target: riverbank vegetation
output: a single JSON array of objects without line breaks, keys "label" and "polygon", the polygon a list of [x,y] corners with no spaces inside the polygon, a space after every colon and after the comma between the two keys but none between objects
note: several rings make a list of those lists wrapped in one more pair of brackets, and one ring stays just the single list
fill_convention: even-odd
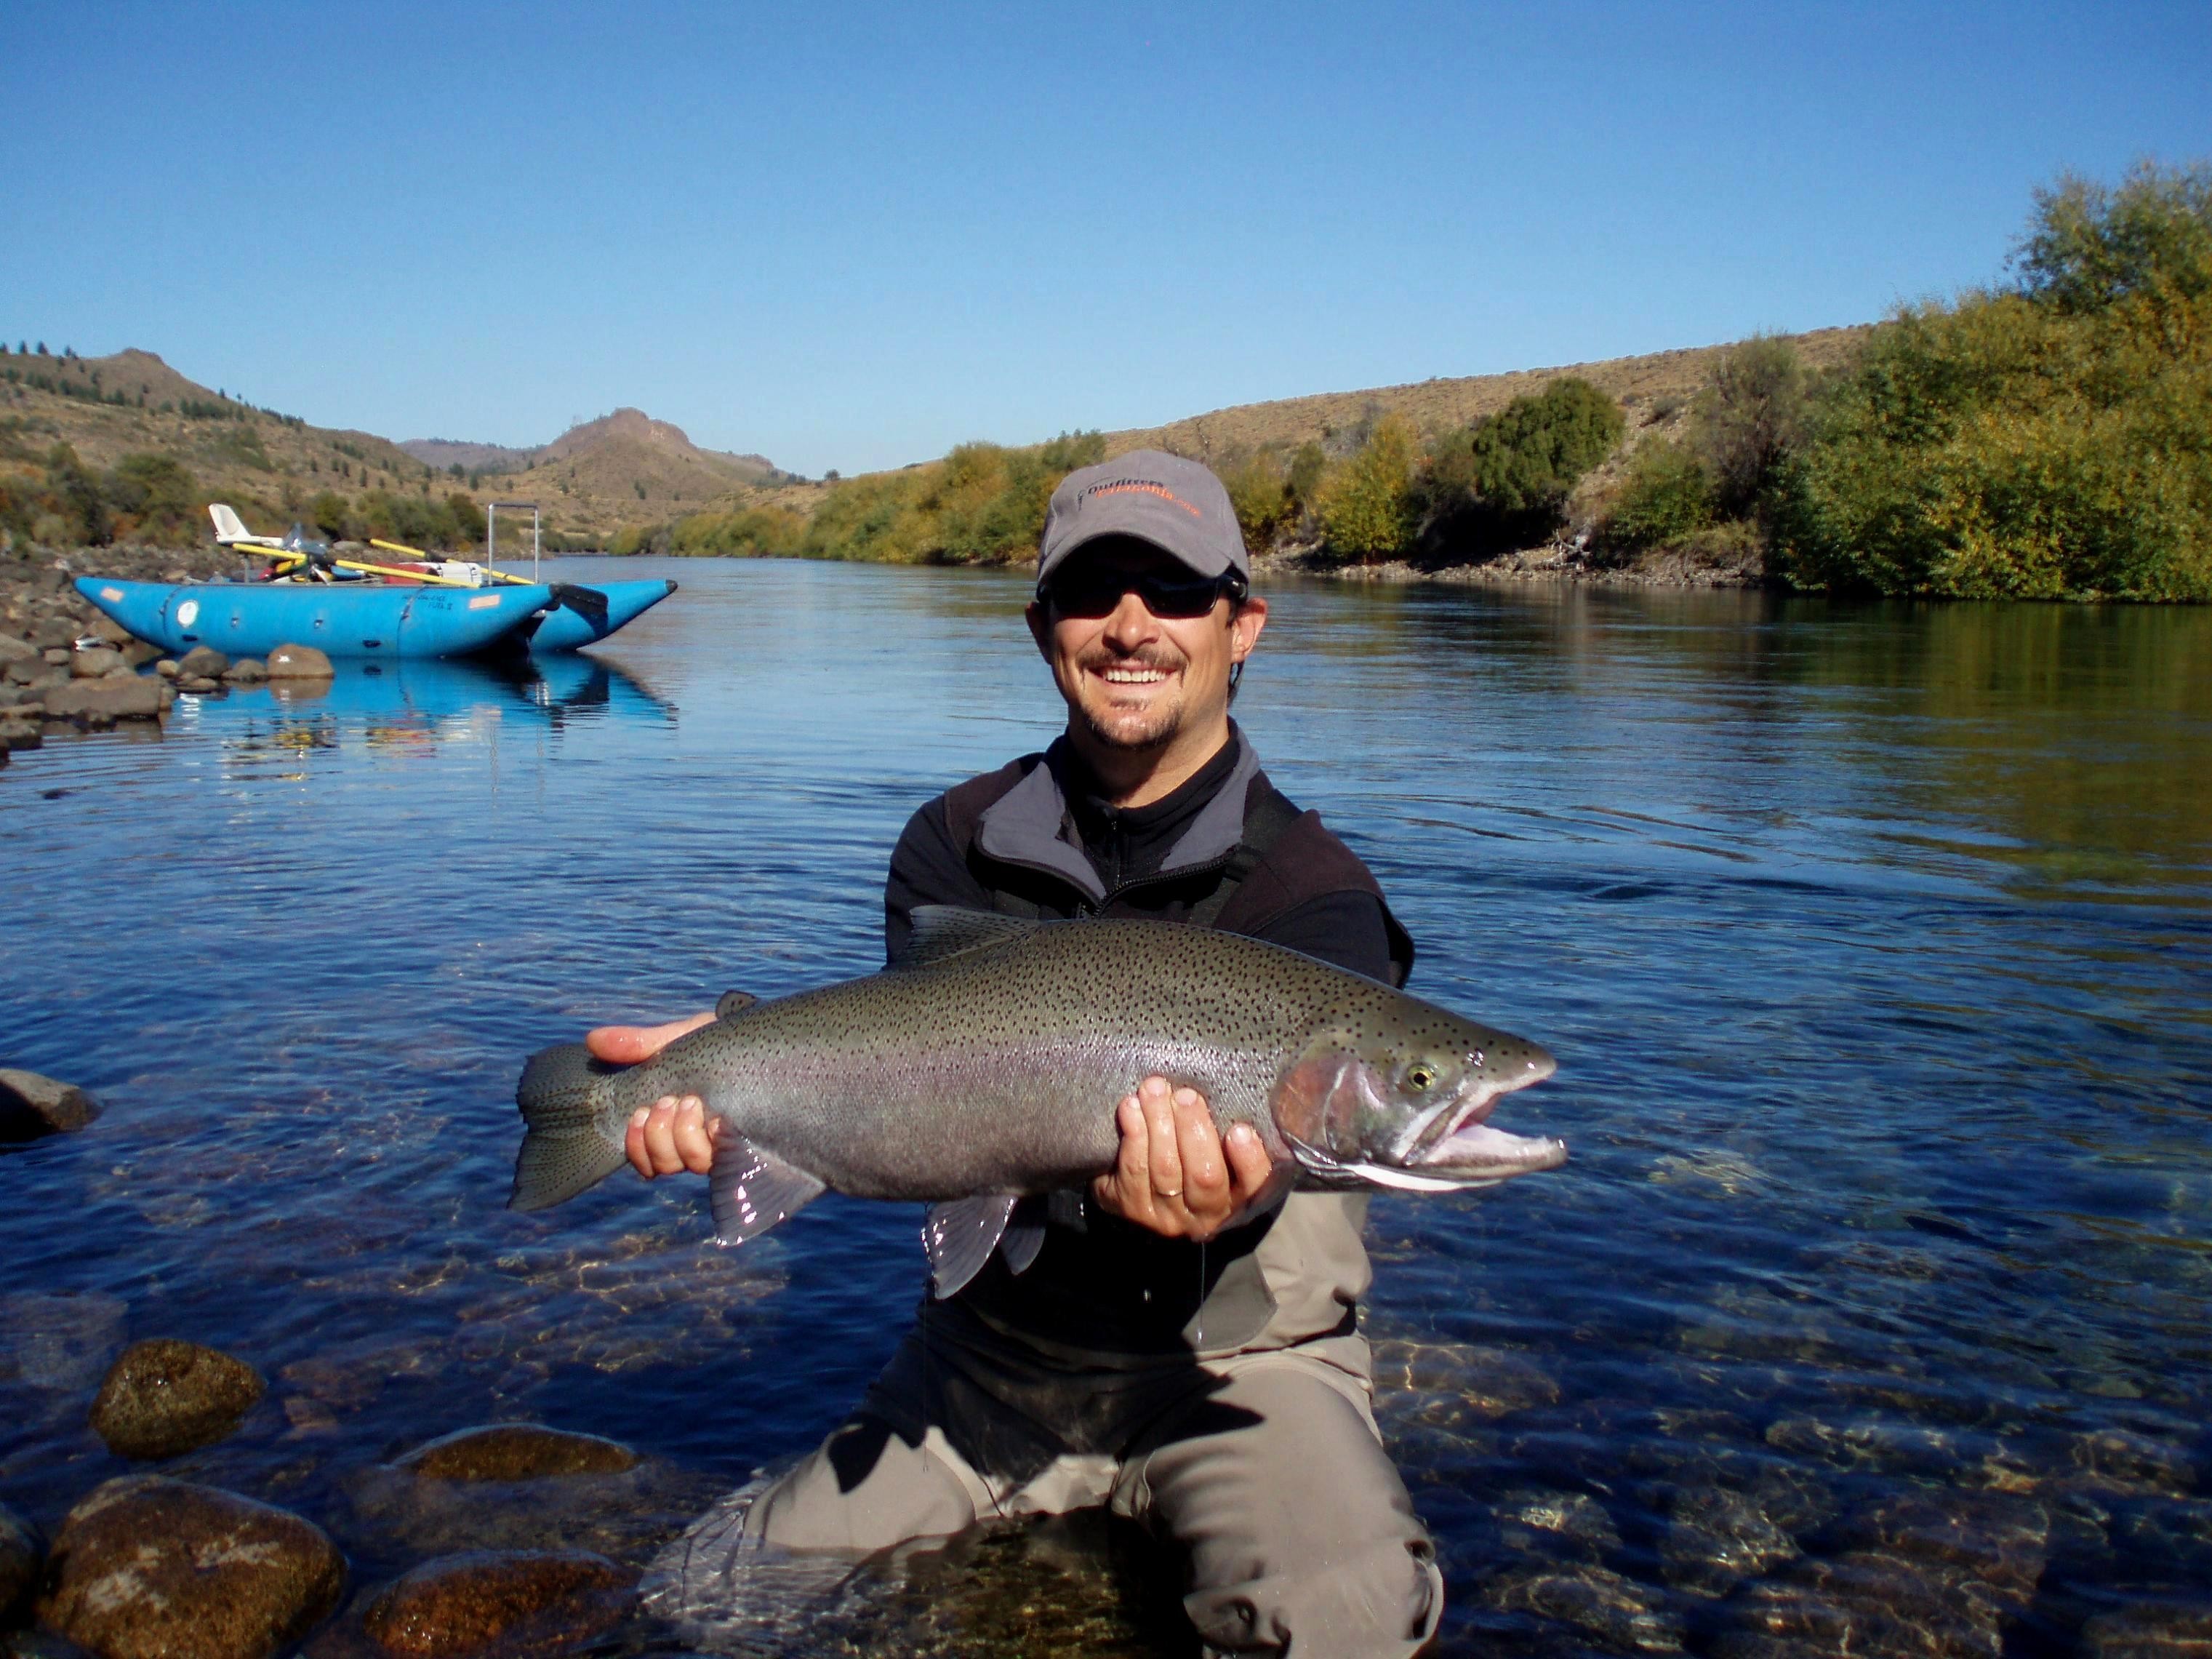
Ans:
[{"label": "riverbank vegetation", "polygon": [[1621,551],[1689,543],[1717,532],[1756,537],[1780,575],[1803,589],[1962,597],[2212,600],[2212,168],[2144,166],[2114,188],[2070,177],[2039,193],[2012,285],[1905,307],[1871,335],[1851,365],[1824,378],[1803,374],[1782,342],[1751,342],[1731,355],[1680,440],[1640,448],[1609,510],[1603,533]]},{"label": "riverbank vegetation", "polygon": [[[1223,453],[1208,441],[1175,445],[1215,465],[1254,553],[1292,554],[1310,568],[1407,567],[1416,572],[1496,561],[1589,574],[1671,570],[1681,580],[1768,580],[1808,590],[1960,597],[2212,599],[2212,169],[2143,166],[2115,187],[2069,178],[2039,193],[2011,284],[1903,308],[1843,354],[1816,366],[1787,337],[1754,337],[1711,356],[1702,386],[1687,396],[1616,398],[1577,374],[1559,374],[1474,421],[1426,428],[1380,404],[1314,436]],[[1026,450],[964,444],[936,463],[833,483],[808,515],[775,507],[700,514],[624,532],[619,550],[775,554],[936,563],[1014,562],[1032,556],[1050,492],[1069,469],[1104,457],[1106,440],[1089,432]]]}]

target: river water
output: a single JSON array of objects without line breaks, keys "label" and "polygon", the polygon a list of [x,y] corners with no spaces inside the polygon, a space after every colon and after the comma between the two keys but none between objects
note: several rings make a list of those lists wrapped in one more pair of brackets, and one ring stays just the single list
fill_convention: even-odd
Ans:
[{"label": "river water", "polygon": [[[1498,1120],[1570,1141],[1565,1170],[1463,1198],[1379,1197],[1372,1212],[1379,1418],[1439,1547],[1450,1591],[1446,1652],[2105,1654],[2212,1619],[2212,611],[1827,604],[1741,594],[1282,586],[1238,711],[1279,785],[1322,811],[1375,869],[1422,947],[1413,989],[1549,1046],[1561,1069]],[[701,1183],[614,1182],[553,1212],[509,1214],[514,1077],[528,1051],[606,1018],[686,1012],[732,985],[774,995],[877,966],[883,863],[906,816],[933,791],[1048,739],[1059,707],[1019,624],[1017,576],[781,562],[562,563],[562,575],[673,574],[683,590],[605,647],[526,682],[436,663],[345,672],[325,696],[181,699],[162,736],[53,739],[0,774],[0,1060],[84,1085],[107,1109],[90,1130],[0,1152],[0,1498],[47,1526],[120,1463],[85,1426],[91,1390],[124,1341],[184,1335],[251,1360],[272,1389],[235,1437],[163,1468],[296,1508],[337,1537],[362,1586],[468,1544],[583,1542],[640,1564],[712,1497],[817,1439],[852,1404],[910,1316],[921,1274],[913,1210],[830,1198],[741,1251],[709,1245]],[[1172,1565],[1102,1522],[989,1534],[882,1570],[802,1650],[1177,1652]],[[636,1474],[454,1495],[395,1473],[390,1459],[449,1429],[506,1419],[609,1434],[647,1455]],[[667,1650],[678,1638],[641,1618],[608,1643]]]}]

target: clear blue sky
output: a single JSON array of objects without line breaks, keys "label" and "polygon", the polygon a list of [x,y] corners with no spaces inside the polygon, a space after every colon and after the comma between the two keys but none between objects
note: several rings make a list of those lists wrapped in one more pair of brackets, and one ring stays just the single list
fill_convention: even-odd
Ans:
[{"label": "clear blue sky", "polygon": [[922,6],[18,3],[0,36],[0,332],[95,355],[143,345],[194,377],[327,426],[531,444],[625,403],[810,475],[927,459],[970,437],[1027,442],[1068,428],[1144,425],[1239,402],[1589,359],[1876,318],[1894,303],[1999,277],[2038,185],[2067,167],[2111,179],[2144,155],[2173,163],[2212,155],[2212,6],[2185,4]]}]

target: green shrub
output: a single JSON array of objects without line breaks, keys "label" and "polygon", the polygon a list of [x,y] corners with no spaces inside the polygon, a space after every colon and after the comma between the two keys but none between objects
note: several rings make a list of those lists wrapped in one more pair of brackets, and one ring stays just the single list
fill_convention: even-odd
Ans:
[{"label": "green shrub", "polygon": [[1581,478],[1616,448],[1625,430],[1625,417],[1614,401],[1587,381],[1568,375],[1554,380],[1538,395],[1516,398],[1498,414],[1439,440],[1423,471],[1413,505],[1424,544],[1435,553],[1480,555],[1540,542],[1557,528],[1565,501]]},{"label": "green shrub", "polygon": [[1875,333],[1856,368],[1818,401],[1809,441],[1782,471],[1775,533],[1792,579],[1803,586],[1967,597],[2100,597],[2212,600],[2212,180],[2202,167],[2176,173],[2141,168],[2116,192],[2071,181],[2040,196],[2018,289],[1906,309]]},{"label": "green shrub", "polygon": [[1326,453],[1319,441],[1308,440],[1292,454],[1286,470],[1285,489],[1300,516],[1311,516],[1316,510],[1319,487],[1328,465]]},{"label": "green shrub", "polygon": [[1601,538],[1607,546],[1626,550],[1658,546],[1680,540],[1712,525],[1716,517],[1713,486],[1698,456],[1686,446],[1655,439],[1638,448],[1601,527]]},{"label": "green shrub", "polygon": [[1283,529],[1297,517],[1300,507],[1282,470],[1265,453],[1256,453],[1224,466],[1218,471],[1249,551],[1258,552],[1268,548]]},{"label": "green shrub", "polygon": [[447,495],[445,504],[454,541],[462,547],[471,547],[483,544],[488,533],[485,513],[467,493],[454,491]]},{"label": "green shrub", "polygon": [[839,483],[830,489],[808,525],[800,550],[811,556],[907,562],[964,563],[1017,562],[1034,556],[1053,491],[1070,471],[1104,459],[1104,439],[1097,432],[1076,432],[1030,449],[1012,449],[982,442],[958,446],[938,463]]},{"label": "green shrub", "polygon": [[106,545],[112,538],[112,514],[100,481],[81,460],[70,445],[60,441],[50,450],[46,463],[46,505],[48,515],[60,521],[61,533],[56,538],[52,526],[44,526],[40,540],[65,540],[89,545]]},{"label": "green shrub", "polygon": [[1316,503],[1328,548],[1335,556],[1364,564],[1395,557],[1407,550],[1414,529],[1413,471],[1418,447],[1412,426],[1395,413],[1378,421],[1358,452],[1322,479]]},{"label": "green shrub", "polygon": [[1688,439],[1711,483],[1716,512],[1729,519],[1751,516],[1761,510],[1780,464],[1804,439],[1808,412],[1809,380],[1797,350],[1787,339],[1757,336],[1722,353],[1710,381],[1693,405]]},{"label": "green shrub", "polygon": [[325,538],[332,540],[346,538],[349,508],[346,499],[333,490],[323,490],[313,496],[307,505],[307,521]]},{"label": "green shrub", "polygon": [[688,516],[671,526],[668,551],[683,556],[791,556],[802,550],[806,523],[799,515],[780,508],[763,507],[726,513],[704,513]]},{"label": "green shrub", "polygon": [[173,457],[156,453],[136,453],[122,458],[103,482],[104,492],[117,513],[113,530],[119,537],[171,546],[191,545],[198,538],[203,504],[194,476]]}]

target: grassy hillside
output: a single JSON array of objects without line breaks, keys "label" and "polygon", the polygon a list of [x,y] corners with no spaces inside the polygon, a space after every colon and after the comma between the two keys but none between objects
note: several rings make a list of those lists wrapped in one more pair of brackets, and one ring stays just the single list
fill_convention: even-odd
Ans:
[{"label": "grassy hillside", "polygon": [[[1571,377],[1589,382],[1624,407],[1632,426],[1668,417],[1705,387],[1727,344],[1483,376],[1443,378],[1371,390],[1327,393],[1226,408],[1152,428],[1105,434],[1108,453],[1143,447],[1163,448],[1218,465],[1269,452],[1286,455],[1310,441],[1330,447],[1340,436],[1372,425],[1383,416],[1399,415],[1420,434],[1431,437],[1498,414],[1516,397],[1537,395],[1553,381]],[[1827,328],[1789,337],[1808,366],[1820,370],[1841,363],[1867,338],[1872,325]]]}]

